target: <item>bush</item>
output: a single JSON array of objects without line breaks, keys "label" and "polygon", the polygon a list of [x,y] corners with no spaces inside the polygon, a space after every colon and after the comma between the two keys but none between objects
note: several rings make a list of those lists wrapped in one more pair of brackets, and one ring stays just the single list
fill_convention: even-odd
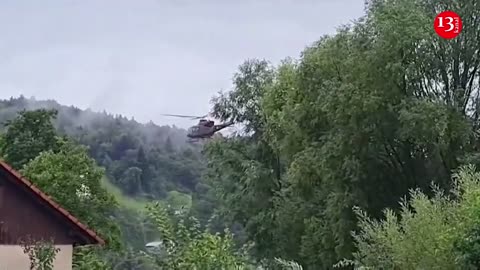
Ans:
[{"label": "bush", "polygon": [[390,209],[384,210],[385,217],[382,221],[373,220],[364,212],[356,207],[355,211],[359,219],[359,232],[353,233],[357,249],[353,261],[344,260],[337,266],[351,264],[360,269],[467,269],[476,267],[480,258],[480,239],[477,228],[480,223],[480,175],[473,166],[467,166],[460,169],[458,173],[454,174],[454,186],[449,195],[434,186],[434,196],[430,198],[419,190],[411,190],[409,201],[403,200],[398,214]]}]

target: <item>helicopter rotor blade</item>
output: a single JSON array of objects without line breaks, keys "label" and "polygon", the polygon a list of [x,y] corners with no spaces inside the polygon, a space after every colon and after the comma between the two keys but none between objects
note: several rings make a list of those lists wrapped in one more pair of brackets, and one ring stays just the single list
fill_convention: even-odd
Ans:
[{"label": "helicopter rotor blade", "polygon": [[192,116],[184,115],[168,114],[163,114],[161,115],[173,117],[186,118],[194,120],[197,119],[201,119],[206,117],[209,115],[199,116]]}]

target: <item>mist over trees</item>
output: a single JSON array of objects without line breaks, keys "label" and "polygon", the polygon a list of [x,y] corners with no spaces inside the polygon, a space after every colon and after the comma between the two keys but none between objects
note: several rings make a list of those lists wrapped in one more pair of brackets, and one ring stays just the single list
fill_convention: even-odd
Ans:
[{"label": "mist over trees", "polygon": [[[73,107],[62,106],[54,101],[39,101],[20,97],[0,101],[0,121],[4,122],[14,118],[16,113],[26,109],[33,110],[41,108],[46,109],[53,109],[57,112],[49,112],[54,120],[54,125],[59,134],[65,135],[88,147],[88,152],[97,162],[101,166],[105,167],[108,179],[130,196],[145,196],[151,198],[165,198],[169,191],[176,190],[189,193],[194,190],[200,175],[200,165],[199,150],[194,146],[186,144],[185,139],[186,134],[185,130],[173,127],[165,126],[160,127],[152,123],[142,124],[124,117],[86,111]],[[34,145],[27,144],[28,139],[24,141],[19,141],[23,148],[31,154],[26,159],[34,158],[38,153]],[[14,134],[12,138],[6,137],[10,144],[16,140],[18,134]],[[40,138],[36,138],[33,143],[40,143]],[[13,147],[18,151],[19,147]]]}]

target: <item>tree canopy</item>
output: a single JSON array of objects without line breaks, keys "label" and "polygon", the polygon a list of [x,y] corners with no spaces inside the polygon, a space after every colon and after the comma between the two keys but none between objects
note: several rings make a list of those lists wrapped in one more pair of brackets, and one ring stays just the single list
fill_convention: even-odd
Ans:
[{"label": "tree canopy", "polygon": [[104,174],[103,170],[97,166],[94,160],[88,156],[87,152],[84,147],[78,146],[65,141],[56,154],[51,150],[43,152],[25,166],[22,173],[43,191],[50,195],[54,200],[67,209],[75,216],[91,227],[96,229],[101,236],[107,240],[110,247],[118,247],[119,243],[119,228],[110,217],[115,211],[117,204],[112,195],[107,192],[101,185],[101,180]]},{"label": "tree canopy", "polygon": [[[206,151],[208,159],[208,179],[215,190],[226,218],[240,223],[246,228],[249,239],[255,241],[259,258],[279,256],[299,261],[309,269],[328,269],[342,258],[350,258],[356,249],[350,232],[357,229],[356,216],[352,208],[357,205],[376,218],[381,217],[384,208],[398,209],[397,201],[412,188],[417,188],[432,196],[431,183],[447,189],[452,186],[451,173],[463,163],[476,163],[478,115],[477,109],[480,77],[479,69],[480,57],[477,44],[480,40],[475,29],[479,24],[478,14],[480,6],[474,1],[453,2],[412,0],[392,1],[366,1],[366,15],[350,26],[341,27],[335,35],[323,37],[302,52],[300,59],[287,59],[276,67],[263,60],[247,60],[235,76],[233,89],[215,98],[214,113],[222,120],[236,120],[244,125],[246,132],[222,141],[211,143]],[[447,9],[457,10],[466,24],[463,33],[455,40],[444,40],[436,36],[430,24],[438,11]]]}]

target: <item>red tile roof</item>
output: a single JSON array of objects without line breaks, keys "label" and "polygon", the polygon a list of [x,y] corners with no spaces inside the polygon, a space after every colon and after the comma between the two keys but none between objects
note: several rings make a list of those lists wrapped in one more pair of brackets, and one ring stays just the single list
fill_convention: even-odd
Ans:
[{"label": "red tile roof", "polygon": [[11,175],[13,180],[17,184],[24,186],[28,189],[39,199],[43,201],[48,205],[52,207],[53,210],[58,212],[62,216],[72,223],[75,226],[96,244],[104,245],[105,241],[96,234],[93,230],[89,229],[86,225],[82,224],[79,220],[58,204],[51,199],[51,198],[36,187],[28,180],[6,163],[0,159],[0,169],[7,171]]}]

